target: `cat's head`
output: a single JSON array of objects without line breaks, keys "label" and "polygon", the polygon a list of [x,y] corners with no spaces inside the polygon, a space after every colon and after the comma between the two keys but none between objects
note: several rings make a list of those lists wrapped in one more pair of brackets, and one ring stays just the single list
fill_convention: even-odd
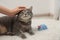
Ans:
[{"label": "cat's head", "polygon": [[33,15],[32,11],[32,7],[29,8],[24,10],[20,12],[19,12],[18,16],[18,20],[21,21],[26,22],[26,23],[30,21],[31,21],[31,19]]}]

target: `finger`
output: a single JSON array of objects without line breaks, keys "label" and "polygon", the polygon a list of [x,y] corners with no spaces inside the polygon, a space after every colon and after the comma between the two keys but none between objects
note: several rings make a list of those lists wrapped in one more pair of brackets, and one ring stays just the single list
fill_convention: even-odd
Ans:
[{"label": "finger", "polygon": [[21,7],[18,8],[27,8],[23,6]]}]

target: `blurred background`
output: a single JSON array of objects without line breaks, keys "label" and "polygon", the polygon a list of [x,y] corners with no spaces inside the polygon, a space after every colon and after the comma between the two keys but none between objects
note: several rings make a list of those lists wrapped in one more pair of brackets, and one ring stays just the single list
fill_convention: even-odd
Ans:
[{"label": "blurred background", "polygon": [[[33,6],[33,11],[34,15],[46,14],[50,13],[50,14],[54,15],[54,18],[58,18],[57,17],[59,13],[60,7],[60,0],[0,0],[0,5],[6,6],[7,7],[11,9],[16,7],[17,6],[24,6],[28,7]],[[2,14],[1,15],[2,17]]]},{"label": "blurred background", "polygon": [[[28,7],[33,6],[33,11],[34,15],[46,14],[50,13],[50,14],[54,15],[54,18],[58,18],[57,17],[60,12],[59,13],[60,7],[60,0],[0,0],[0,5],[6,6],[7,7],[11,9],[16,7],[17,6],[24,6]],[[2,15],[1,14],[1,16],[2,16]]]},{"label": "blurred background", "polygon": [[[30,35],[26,34],[28,38],[26,40],[60,40],[60,20],[58,21],[56,20],[55,19],[59,19],[60,16],[60,0],[0,0],[0,5],[2,5],[10,9],[16,8],[15,7],[17,7],[17,6],[26,6],[28,8],[31,6],[33,7],[33,10],[32,10],[35,17],[38,17],[38,18],[34,18],[32,19],[32,27],[35,28],[34,30],[37,30],[37,31],[35,31],[35,35],[34,36],[30,36]],[[20,37],[12,36],[12,37],[9,36],[7,37],[7,36],[2,36],[2,37],[0,37],[0,40],[20,40]],[[38,26],[40,26],[41,24],[46,24],[46,25],[48,29],[43,31],[39,31],[37,29]],[[4,14],[0,14],[0,18],[1,16],[6,16]],[[40,16],[44,16],[45,17],[46,16],[46,18],[40,18]],[[49,17],[50,17],[54,19],[51,19]],[[22,38],[21,40],[23,40]],[[48,16],[50,16],[48,17]],[[48,17],[48,18],[47,17]]]}]

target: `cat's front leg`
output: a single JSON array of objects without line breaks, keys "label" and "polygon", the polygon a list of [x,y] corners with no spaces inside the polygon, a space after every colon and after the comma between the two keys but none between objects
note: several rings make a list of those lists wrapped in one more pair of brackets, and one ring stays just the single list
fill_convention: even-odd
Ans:
[{"label": "cat's front leg", "polygon": [[26,37],[23,32],[21,26],[22,25],[18,22],[16,22],[13,27],[13,33],[14,33],[18,36],[24,39],[26,38]]},{"label": "cat's front leg", "polygon": [[20,30],[17,34],[17,36],[19,36],[24,39],[26,38],[26,37],[22,31]]},{"label": "cat's front leg", "polygon": [[27,32],[31,35],[34,35],[34,32],[31,30],[30,30]]},{"label": "cat's front leg", "polygon": [[34,35],[34,33],[32,29],[33,28],[29,28],[28,32],[30,35]]}]

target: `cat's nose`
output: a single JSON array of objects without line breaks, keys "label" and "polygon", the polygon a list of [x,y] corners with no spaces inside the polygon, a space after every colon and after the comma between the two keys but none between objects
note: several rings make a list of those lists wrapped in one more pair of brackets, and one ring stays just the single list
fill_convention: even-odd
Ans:
[{"label": "cat's nose", "polygon": [[24,15],[27,16],[27,14]]},{"label": "cat's nose", "polygon": [[26,13],[25,15],[27,15]]},{"label": "cat's nose", "polygon": [[27,14],[24,15],[27,16]]},{"label": "cat's nose", "polygon": [[25,15],[26,15],[26,14],[25,13]]}]

